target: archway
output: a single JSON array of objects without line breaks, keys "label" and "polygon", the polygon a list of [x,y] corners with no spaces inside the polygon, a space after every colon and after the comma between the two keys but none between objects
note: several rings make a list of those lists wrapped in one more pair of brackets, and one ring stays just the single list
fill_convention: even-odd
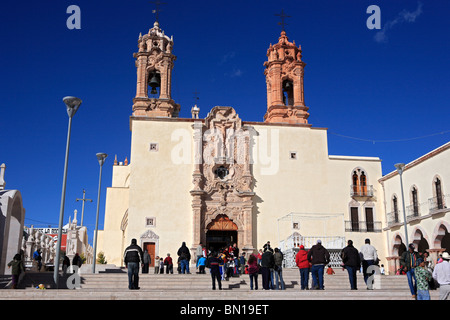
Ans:
[{"label": "archway", "polygon": [[450,234],[448,228],[448,224],[446,223],[441,223],[438,228],[437,234],[435,238],[435,243],[434,243],[436,248],[443,248],[447,249],[445,251],[450,253]]},{"label": "archway", "polygon": [[207,226],[206,241],[206,248],[212,252],[217,251],[228,246],[233,243],[238,243],[238,228],[236,224],[225,215],[219,215]]},{"label": "archway", "polygon": [[0,194],[0,257],[0,274],[10,274],[11,270],[5,265],[10,261],[11,261],[14,255],[20,252],[23,234],[23,227],[25,211],[22,204],[22,196],[18,190],[1,191]]}]

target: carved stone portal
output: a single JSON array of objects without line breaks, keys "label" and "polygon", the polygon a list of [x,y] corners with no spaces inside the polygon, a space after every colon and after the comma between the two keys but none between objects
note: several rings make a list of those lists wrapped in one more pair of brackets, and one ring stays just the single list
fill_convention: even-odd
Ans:
[{"label": "carved stone portal", "polygon": [[201,121],[194,122],[194,155],[195,163],[193,175],[192,204],[194,220],[194,234],[193,245],[194,249],[200,242],[206,244],[206,233],[210,230],[230,230],[228,226],[233,226],[232,230],[236,230],[238,234],[238,247],[245,252],[252,252],[254,248],[252,241],[253,230],[252,226],[253,196],[253,177],[251,173],[251,140],[254,129],[250,127],[243,127],[242,122],[232,107],[214,107],[207,116],[204,125]]}]

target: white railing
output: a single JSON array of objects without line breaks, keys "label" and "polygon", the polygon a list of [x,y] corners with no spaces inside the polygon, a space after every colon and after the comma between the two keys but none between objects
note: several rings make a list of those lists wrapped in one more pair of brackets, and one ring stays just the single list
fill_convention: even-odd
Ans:
[{"label": "white railing", "polygon": [[281,241],[279,245],[280,249],[283,253],[284,257],[283,266],[286,268],[292,268],[296,267],[295,260],[295,256],[299,249],[300,245],[304,245],[305,249],[310,249],[313,245],[317,244],[317,240],[321,240],[323,246],[329,251],[331,256],[331,260],[330,265],[335,266],[340,265],[340,255],[335,253],[341,251],[345,246],[345,237],[335,236],[302,236],[298,233],[294,233],[285,240]]}]

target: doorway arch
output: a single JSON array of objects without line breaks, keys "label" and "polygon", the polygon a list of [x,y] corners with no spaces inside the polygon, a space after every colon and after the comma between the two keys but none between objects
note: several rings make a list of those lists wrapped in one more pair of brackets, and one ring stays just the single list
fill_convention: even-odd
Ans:
[{"label": "doorway arch", "polygon": [[10,274],[12,270],[8,268],[6,264],[11,261],[15,254],[19,253],[21,249],[25,211],[23,207],[21,192],[17,190],[1,190],[0,195],[0,255],[1,259],[0,262],[0,274]]},{"label": "doorway arch", "polygon": [[238,227],[227,215],[223,214],[219,214],[216,218],[209,223],[207,227],[206,238],[206,248],[212,252],[225,248],[234,243],[238,243]]}]

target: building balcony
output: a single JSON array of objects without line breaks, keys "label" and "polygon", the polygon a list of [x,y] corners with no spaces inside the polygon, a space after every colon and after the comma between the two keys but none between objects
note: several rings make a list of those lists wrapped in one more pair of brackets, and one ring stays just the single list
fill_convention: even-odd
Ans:
[{"label": "building balcony", "polygon": [[438,213],[444,211],[448,208],[447,204],[449,199],[450,199],[450,194],[449,194],[438,197],[433,197],[428,199],[429,210],[431,214]]},{"label": "building balcony", "polygon": [[360,222],[349,221],[345,221],[345,231],[348,232],[381,232],[382,230],[382,226],[381,221],[369,222],[364,221]]},{"label": "building balcony", "polygon": [[400,212],[398,211],[396,212],[392,211],[394,212],[389,212],[387,215],[387,221],[388,227],[393,227],[399,225],[403,224],[402,223],[399,218]]},{"label": "building balcony", "polygon": [[406,211],[407,215],[406,217],[408,222],[411,221],[415,220],[419,218],[420,218],[420,209],[421,205],[419,204],[415,204],[417,205],[411,205],[406,207]]},{"label": "building balcony", "polygon": [[350,188],[350,193],[351,197],[372,197],[374,196],[373,185],[362,186],[358,185],[351,185]]}]

